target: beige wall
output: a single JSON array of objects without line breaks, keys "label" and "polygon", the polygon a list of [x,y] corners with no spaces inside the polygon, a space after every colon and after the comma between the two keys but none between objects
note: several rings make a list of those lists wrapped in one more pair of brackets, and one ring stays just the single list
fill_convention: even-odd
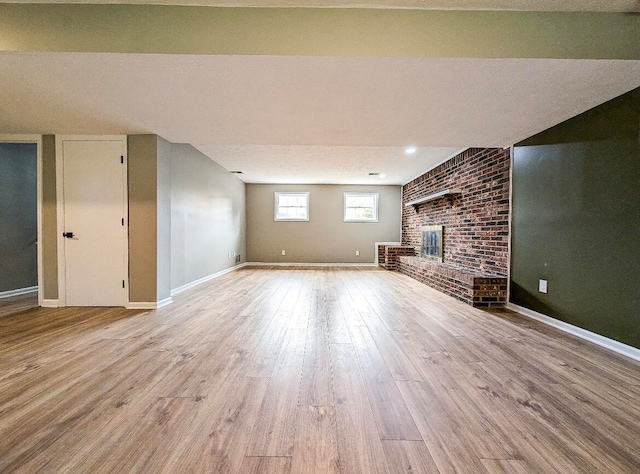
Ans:
[{"label": "beige wall", "polygon": [[[399,241],[401,230],[401,186],[295,185],[279,185],[247,184],[247,260],[251,262],[316,263],[374,263],[374,245],[375,241]],[[343,223],[343,192],[379,192],[379,219],[377,223]],[[274,195],[275,191],[308,191],[310,195],[310,220],[306,222],[274,222]],[[281,255],[282,249],[286,250],[286,256]],[[356,250],[360,251],[360,256],[355,255]]]},{"label": "beige wall", "polygon": [[157,244],[157,135],[133,135],[128,137],[128,199],[129,211],[128,215],[129,225],[129,299],[132,302],[157,302]]},{"label": "beige wall", "polygon": [[173,144],[171,148],[171,288],[175,289],[200,279],[234,266],[234,258],[229,258],[229,252],[239,252],[244,263],[246,252],[245,184],[232,174],[190,145],[186,144]]},{"label": "beige wall", "polygon": [[58,300],[57,224],[56,175],[55,135],[43,135],[42,140],[42,172],[43,176],[42,185],[42,191],[43,203],[42,212],[43,260],[42,264],[43,270],[43,299]]}]

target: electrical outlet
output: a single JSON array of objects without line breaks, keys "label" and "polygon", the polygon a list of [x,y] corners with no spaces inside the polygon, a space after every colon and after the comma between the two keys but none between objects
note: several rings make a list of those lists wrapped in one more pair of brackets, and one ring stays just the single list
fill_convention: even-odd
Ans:
[{"label": "electrical outlet", "polygon": [[359,250],[356,250],[355,255],[357,256],[361,255],[360,254]]},{"label": "electrical outlet", "polygon": [[548,284],[547,280],[540,279],[539,282],[539,292],[542,293],[546,294],[548,291]]},{"label": "electrical outlet", "polygon": [[231,259],[232,257],[231,252],[228,253],[228,258]]},{"label": "electrical outlet", "polygon": [[282,256],[285,256],[286,254],[286,250],[283,249],[281,252]]},{"label": "electrical outlet", "polygon": [[237,255],[237,254],[234,250],[233,255],[234,259]]}]

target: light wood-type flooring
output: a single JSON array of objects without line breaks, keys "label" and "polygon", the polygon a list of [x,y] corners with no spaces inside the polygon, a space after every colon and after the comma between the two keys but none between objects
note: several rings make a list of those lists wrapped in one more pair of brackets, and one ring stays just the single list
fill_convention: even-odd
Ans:
[{"label": "light wood-type flooring", "polygon": [[174,304],[152,312],[99,308],[30,308],[19,305],[0,313],[0,473],[290,473],[640,473],[640,364],[506,311],[487,312],[471,308],[398,273],[369,268],[242,268],[176,296]]},{"label": "light wood-type flooring", "polygon": [[20,312],[37,307],[37,292],[31,292],[27,294],[0,299],[0,318],[9,315],[14,315]]}]

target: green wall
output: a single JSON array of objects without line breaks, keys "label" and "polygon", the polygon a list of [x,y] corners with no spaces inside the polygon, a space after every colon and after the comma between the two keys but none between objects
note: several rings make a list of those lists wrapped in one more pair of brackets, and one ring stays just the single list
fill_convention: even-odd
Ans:
[{"label": "green wall", "polygon": [[[511,291],[511,302],[624,343],[640,348],[640,89],[636,89],[515,145],[513,159],[513,201]],[[548,279],[548,294],[538,293],[538,279]]]}]

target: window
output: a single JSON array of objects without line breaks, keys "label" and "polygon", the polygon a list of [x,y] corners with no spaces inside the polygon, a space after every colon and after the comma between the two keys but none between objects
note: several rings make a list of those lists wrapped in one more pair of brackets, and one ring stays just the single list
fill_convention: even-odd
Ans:
[{"label": "window", "polygon": [[344,195],[344,222],[378,222],[378,193],[354,193],[346,192]]},{"label": "window", "polygon": [[307,192],[294,193],[288,192],[275,192],[275,203],[274,220],[279,221],[309,221],[309,216],[308,208],[309,200],[309,193]]}]

